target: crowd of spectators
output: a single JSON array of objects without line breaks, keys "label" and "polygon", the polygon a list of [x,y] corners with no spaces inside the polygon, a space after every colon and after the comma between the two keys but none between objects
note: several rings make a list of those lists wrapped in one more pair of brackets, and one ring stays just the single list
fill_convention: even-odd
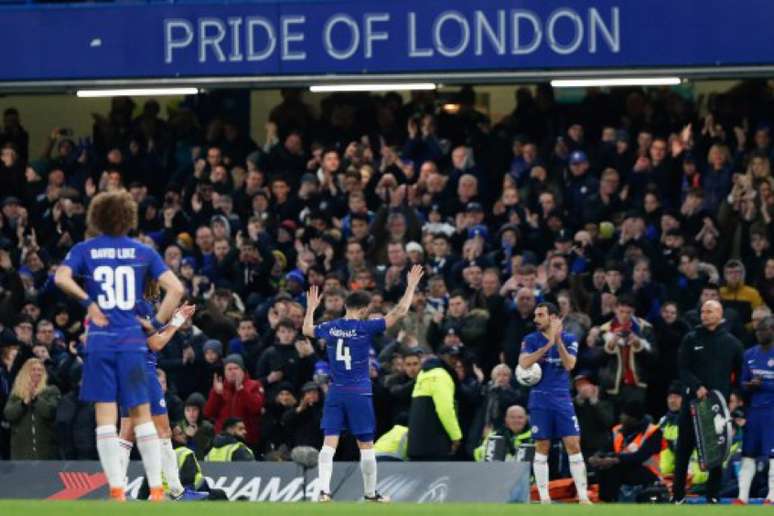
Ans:
[{"label": "crowd of spectators", "polygon": [[[21,113],[5,110],[0,140],[0,457],[6,459],[95,459],[93,408],[77,400],[83,350],[83,310],[55,288],[51,275],[72,244],[85,238],[84,212],[96,192],[126,188],[140,205],[136,237],[156,248],[185,284],[188,298],[198,304],[197,313],[160,354],[159,363],[176,444],[189,446],[202,459],[218,441],[241,441],[259,460],[287,460],[295,445],[321,446],[319,420],[330,374],[321,345],[300,335],[307,287],[317,284],[325,291],[317,322],[342,316],[346,292],[360,288],[372,292],[371,313],[384,314],[403,292],[409,266],[422,263],[428,272],[408,316],[377,342],[370,362],[379,435],[409,425],[414,384],[422,368],[446,368],[455,383],[452,413],[462,433],[462,444],[437,457],[472,461],[493,430],[520,437],[529,426],[525,408],[527,392],[513,378],[523,336],[534,330],[532,311],[541,300],[558,304],[565,326],[581,343],[573,385],[585,456],[613,448],[611,429],[622,411],[651,422],[662,417],[678,376],[677,351],[684,335],[699,322],[698,305],[711,298],[723,302],[726,328],[748,347],[756,342],[753,327],[774,307],[774,259],[771,254],[774,179],[771,172],[774,98],[765,83],[752,81],[700,105],[671,89],[588,91],[580,104],[558,104],[549,86],[517,89],[513,113],[494,121],[475,108],[475,91],[469,86],[442,102],[436,92],[414,92],[408,101],[398,95],[336,94],[324,99],[319,113],[305,102],[299,90],[283,90],[283,101],[267,114],[266,140],[254,143],[239,124],[181,102],[163,120],[155,100],[138,107],[130,98],[114,98],[108,115],[96,117],[92,134],[77,139],[66,130],[54,129],[44,149],[30,149]],[[352,442],[339,448],[339,458],[358,457]]]}]

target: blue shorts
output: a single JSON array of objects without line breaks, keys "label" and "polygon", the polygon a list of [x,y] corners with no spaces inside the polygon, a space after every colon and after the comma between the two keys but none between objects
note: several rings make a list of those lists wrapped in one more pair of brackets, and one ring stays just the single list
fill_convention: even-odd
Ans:
[{"label": "blue shorts", "polygon": [[774,458],[774,428],[772,428],[772,422],[774,422],[774,407],[751,407],[747,410],[746,419],[743,435],[743,444],[742,453],[743,457],[758,458],[765,457],[770,458]]},{"label": "blue shorts", "polygon": [[[159,382],[155,367],[151,368],[150,364],[146,364],[146,370],[151,416],[159,416],[167,414],[167,409],[163,391]],[[123,418],[129,417],[129,408],[122,405],[120,410],[122,419]]]},{"label": "blue shorts", "polygon": [[83,370],[83,380],[80,392],[80,399],[87,402],[116,403],[121,407],[132,408],[150,401],[146,363],[146,353],[139,351],[113,352],[108,351],[87,352]]},{"label": "blue shorts", "polygon": [[546,440],[581,435],[571,398],[562,399],[550,401],[530,398],[529,420],[531,427],[532,436],[534,440]]},{"label": "blue shorts", "polygon": [[360,442],[373,442],[375,435],[375,418],[372,395],[363,393],[338,393],[331,390],[325,400],[321,428],[326,436],[339,435],[347,428]]}]

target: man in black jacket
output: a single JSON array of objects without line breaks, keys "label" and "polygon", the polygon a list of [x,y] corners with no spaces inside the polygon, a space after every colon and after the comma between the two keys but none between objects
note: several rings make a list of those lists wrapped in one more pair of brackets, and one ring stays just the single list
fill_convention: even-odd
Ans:
[{"label": "man in black jacket", "polygon": [[[711,390],[718,390],[728,399],[732,388],[732,375],[735,382],[740,379],[743,354],[742,344],[722,326],[723,318],[723,306],[717,301],[707,301],[702,305],[701,312],[702,325],[687,334],[681,345],[678,361],[680,380],[687,388],[688,400],[695,398],[703,400]],[[682,503],[685,496],[685,482],[690,455],[696,446],[695,433],[689,407],[691,403],[687,402],[682,405],[680,416],[673,493],[673,498],[676,503]],[[707,485],[707,498],[710,503],[717,503],[723,467],[719,466],[710,470]]]}]

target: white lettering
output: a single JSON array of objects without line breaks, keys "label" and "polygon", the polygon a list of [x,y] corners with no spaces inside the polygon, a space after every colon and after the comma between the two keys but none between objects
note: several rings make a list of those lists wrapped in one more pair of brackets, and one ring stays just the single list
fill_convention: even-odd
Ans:
[{"label": "white lettering", "polygon": [[[559,54],[564,55],[570,54],[576,51],[580,46],[582,42],[584,32],[584,28],[582,19],[574,10],[567,8],[562,8],[555,11],[551,14],[547,23],[547,28],[549,44],[554,51]],[[556,37],[556,24],[562,18],[568,18],[574,26],[574,37],[569,44],[563,45],[559,43]]]},{"label": "white lettering", "polygon": [[[355,53],[359,45],[360,39],[359,27],[353,18],[345,14],[337,14],[326,21],[323,30],[323,39],[326,51],[332,58],[339,60],[343,60],[351,58]],[[336,49],[333,44],[332,37],[333,28],[340,23],[348,27],[350,32],[350,45],[343,50]]]},{"label": "white lettering", "polygon": [[483,54],[483,40],[485,35],[494,48],[497,55],[504,55],[506,51],[506,43],[505,28],[506,14],[504,10],[497,10],[497,30],[495,31],[483,12],[478,9],[475,13],[475,54],[479,56]]},{"label": "white lettering", "polygon": [[[435,21],[433,25],[433,35],[435,47],[442,56],[449,57],[454,57],[458,56],[464,52],[469,44],[470,34],[470,28],[467,19],[460,13],[456,11],[448,11],[441,14]],[[459,25],[461,34],[460,41],[457,46],[453,47],[446,46],[442,39],[442,34],[443,26],[448,21],[454,21]]]},{"label": "white lettering", "polygon": [[126,494],[131,498],[137,499],[139,491],[145,479],[143,475],[135,478],[128,483],[125,489]]},{"label": "white lettering", "polygon": [[217,481],[209,484],[216,489],[223,489],[230,500],[234,497],[232,495],[242,482],[244,477],[240,476],[235,477],[227,487],[226,483],[229,477],[222,476],[217,478]]},{"label": "white lettering", "polygon": [[613,53],[619,53],[621,48],[620,31],[620,13],[618,7],[611,7],[611,26],[606,26],[601,16],[596,8],[589,9],[589,52],[593,54],[597,52],[597,32],[599,31],[607,45]]},{"label": "white lettering", "polygon": [[[516,55],[526,55],[535,51],[541,43],[543,34],[540,19],[534,12],[526,10],[512,10],[512,43],[511,54]],[[520,23],[522,19],[527,21],[532,25],[533,35],[532,41],[522,47],[520,35]]]},{"label": "white lettering", "polygon": [[258,493],[260,489],[261,479],[260,477],[254,477],[244,485],[229,498],[233,499],[237,499],[244,496],[247,500],[256,501],[258,497]]},{"label": "white lettering", "polygon": [[315,500],[320,490],[318,486],[319,478],[314,478],[306,485],[306,490],[305,494],[301,489],[295,498],[291,501],[295,502],[300,501],[302,495],[304,495],[307,500]]},{"label": "white lettering", "polygon": [[[185,48],[193,42],[194,35],[193,26],[188,20],[182,19],[164,19],[165,46],[165,63],[173,63],[173,50]],[[175,39],[173,33],[176,29],[182,29],[184,36],[179,39]]]},{"label": "white lettering", "polygon": [[291,481],[282,489],[280,489],[282,479],[279,477],[272,477],[266,484],[266,486],[257,501],[269,501],[273,502],[284,501],[290,501],[302,487],[303,481],[300,477],[295,478]]},{"label": "white lettering", "polygon": [[306,60],[306,51],[291,51],[290,47],[290,43],[304,41],[304,32],[290,32],[292,25],[305,24],[305,16],[301,15],[295,15],[293,16],[285,16],[281,17],[282,51],[281,59],[289,61],[294,60]]},{"label": "white lettering", "polygon": [[389,38],[389,32],[375,32],[372,24],[376,22],[389,22],[391,16],[387,13],[368,13],[364,15],[365,29],[365,58],[369,59],[373,57],[373,41],[387,41]]},{"label": "white lettering", "polygon": [[231,28],[232,34],[232,47],[228,59],[232,62],[239,62],[243,60],[243,56],[240,49],[240,36],[241,24],[243,23],[243,19],[239,17],[231,17],[227,19],[227,21]]},{"label": "white lettering", "polygon": [[434,53],[431,48],[417,48],[416,14],[413,12],[409,12],[408,16],[409,32],[409,57],[432,57]]},{"label": "white lettering", "polygon": [[[204,63],[207,59],[207,47],[211,47],[218,62],[223,62],[227,59],[220,45],[226,34],[226,28],[224,23],[219,18],[203,18],[199,20],[199,62]],[[216,29],[215,35],[208,35],[207,32],[210,27]]]},{"label": "white lettering", "polygon": [[134,259],[135,257],[135,249],[133,248],[121,248],[123,249],[118,249],[118,258],[121,259]]},{"label": "white lettering", "polygon": [[[257,16],[247,17],[247,61],[260,61],[269,57],[274,51],[276,47],[276,35],[274,27],[266,18]],[[264,29],[267,35],[267,43],[265,47],[258,52],[255,48],[255,27],[260,27]]]},{"label": "white lettering", "polygon": [[352,338],[357,336],[356,330],[352,330],[346,331],[335,328],[329,331],[329,334],[335,337],[342,338]]}]

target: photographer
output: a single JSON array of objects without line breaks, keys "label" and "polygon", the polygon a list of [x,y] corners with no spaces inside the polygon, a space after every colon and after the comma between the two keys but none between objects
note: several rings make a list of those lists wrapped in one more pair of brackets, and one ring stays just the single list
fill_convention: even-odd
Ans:
[{"label": "photographer", "polygon": [[[674,503],[683,503],[685,495],[685,483],[690,456],[696,446],[696,435],[690,413],[690,399],[704,400],[711,390],[717,390],[728,399],[732,388],[732,376],[738,382],[741,372],[743,347],[740,342],[726,331],[721,324],[723,320],[723,306],[717,301],[707,301],[701,306],[701,326],[687,334],[682,343],[678,359],[680,380],[687,388],[687,398],[680,411],[673,494]],[[710,469],[707,485],[707,500],[711,503],[717,503],[722,475],[722,466]]]},{"label": "photographer", "polygon": [[603,386],[618,408],[630,401],[644,402],[646,398],[647,382],[645,375],[649,363],[656,355],[652,334],[652,326],[645,320],[634,316],[635,302],[631,296],[623,295],[618,301],[614,311],[615,315],[612,320],[600,327],[600,337],[605,352],[608,356],[605,367],[601,372],[601,377]]}]

